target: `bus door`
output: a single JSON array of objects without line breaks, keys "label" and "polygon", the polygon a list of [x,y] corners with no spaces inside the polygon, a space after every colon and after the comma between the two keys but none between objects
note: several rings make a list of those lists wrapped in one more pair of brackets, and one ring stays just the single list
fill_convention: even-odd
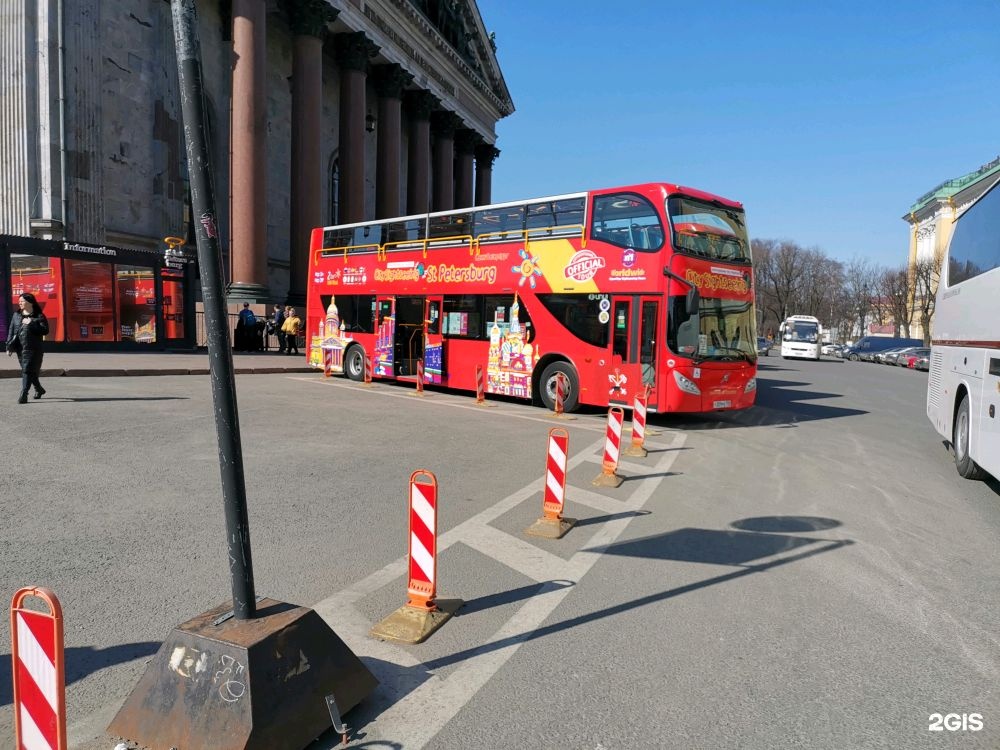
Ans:
[{"label": "bus door", "polygon": [[445,363],[442,326],[443,296],[428,296],[425,301],[424,330],[424,382],[432,384],[442,384],[445,371]]},{"label": "bus door", "polygon": [[608,377],[609,403],[631,407],[635,396],[648,388],[655,391],[657,366],[657,325],[659,309],[659,298],[636,296],[614,296],[611,300],[611,367]]},{"label": "bus door", "polygon": [[373,376],[394,377],[395,319],[395,296],[377,296],[376,301],[376,341],[373,366]]}]

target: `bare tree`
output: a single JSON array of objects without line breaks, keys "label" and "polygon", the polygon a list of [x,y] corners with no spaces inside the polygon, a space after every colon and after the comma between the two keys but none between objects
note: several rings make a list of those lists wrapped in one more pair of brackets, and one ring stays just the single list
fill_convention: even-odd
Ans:
[{"label": "bare tree", "polygon": [[844,270],[844,291],[853,314],[852,327],[857,329],[859,337],[866,335],[868,322],[873,312],[873,298],[877,297],[877,291],[875,285],[877,274],[877,270],[872,262],[866,258],[854,257]]},{"label": "bare tree", "polygon": [[942,261],[941,257],[936,256],[917,261],[915,265],[913,274],[914,286],[914,314],[918,315],[922,328],[924,344],[929,345],[931,337],[930,333],[935,307],[937,289],[939,284],[942,266]]},{"label": "bare tree", "polygon": [[897,336],[901,335],[906,338],[910,338],[910,327],[913,310],[909,298],[909,285],[908,272],[906,268],[884,269],[879,275],[877,282],[878,295],[883,304],[886,315],[894,321]]}]

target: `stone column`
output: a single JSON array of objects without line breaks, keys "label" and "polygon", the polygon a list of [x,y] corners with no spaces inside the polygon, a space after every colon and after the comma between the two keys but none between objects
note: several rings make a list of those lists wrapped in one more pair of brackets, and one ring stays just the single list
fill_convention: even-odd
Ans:
[{"label": "stone column", "polygon": [[448,111],[435,111],[431,117],[431,127],[434,138],[434,158],[432,204],[432,211],[444,211],[452,209],[454,205],[454,132],[462,122],[455,113]]},{"label": "stone column", "polygon": [[266,73],[266,0],[232,0],[232,15],[234,65],[232,79],[231,161],[230,172],[231,200],[231,246],[232,272],[228,293],[230,298],[240,300],[266,300],[268,296],[266,216],[266,148],[267,126]]},{"label": "stone column", "polygon": [[338,13],[323,0],[285,0],[293,37],[292,92],[291,182],[290,276],[286,305],[305,306],[308,274],[310,235],[313,228],[323,224],[322,197],[323,164],[321,154],[322,104],[323,95],[322,72],[322,50],[328,22],[334,21]]},{"label": "stone column", "polygon": [[340,115],[339,156],[340,168],[339,223],[359,222],[365,220],[364,191],[365,153],[364,146],[366,106],[366,79],[369,59],[378,51],[378,47],[368,39],[363,32],[353,32],[335,36],[335,51],[340,70]]},{"label": "stone column", "polygon": [[439,101],[428,91],[407,91],[405,97],[410,119],[410,126],[408,152],[407,214],[427,213],[430,209],[429,191],[430,179],[430,115]]},{"label": "stone column", "polygon": [[455,165],[455,195],[454,204],[456,208],[468,207],[473,205],[473,157],[474,149],[482,139],[474,130],[463,128],[456,131],[455,138],[455,148],[456,152]]},{"label": "stone column", "polygon": [[413,77],[397,64],[391,64],[374,67],[375,85],[379,97],[377,127],[376,196],[376,218],[386,218],[400,215],[401,135],[401,99],[403,88],[411,82]]},{"label": "stone column", "polygon": [[477,145],[475,151],[476,167],[475,190],[475,205],[485,205],[491,203],[492,164],[501,151],[491,144],[484,144]]}]

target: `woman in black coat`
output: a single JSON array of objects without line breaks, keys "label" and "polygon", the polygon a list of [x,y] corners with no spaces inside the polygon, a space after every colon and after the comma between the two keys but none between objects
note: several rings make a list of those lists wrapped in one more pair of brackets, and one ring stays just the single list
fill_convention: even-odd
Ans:
[{"label": "woman in black coat", "polygon": [[10,325],[6,345],[8,355],[17,353],[22,372],[22,386],[18,403],[26,404],[29,388],[33,385],[35,389],[34,398],[39,399],[46,392],[39,382],[39,377],[43,356],[43,337],[50,333],[47,320],[33,294],[24,292],[19,299],[19,312],[15,313]]}]

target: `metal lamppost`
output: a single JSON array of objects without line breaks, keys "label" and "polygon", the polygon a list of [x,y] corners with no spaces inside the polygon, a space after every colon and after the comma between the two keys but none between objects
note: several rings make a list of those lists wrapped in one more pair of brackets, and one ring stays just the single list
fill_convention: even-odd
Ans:
[{"label": "metal lamppost", "polygon": [[378,685],[373,675],[313,610],[270,599],[257,600],[255,596],[242,453],[232,357],[229,342],[221,256],[219,249],[210,158],[207,143],[195,0],[171,0],[193,213],[198,217],[197,239],[224,504],[232,600],[174,627],[108,729],[108,733],[153,748],[211,747],[215,750],[301,750],[341,718],[331,716],[330,704],[349,711]]}]

